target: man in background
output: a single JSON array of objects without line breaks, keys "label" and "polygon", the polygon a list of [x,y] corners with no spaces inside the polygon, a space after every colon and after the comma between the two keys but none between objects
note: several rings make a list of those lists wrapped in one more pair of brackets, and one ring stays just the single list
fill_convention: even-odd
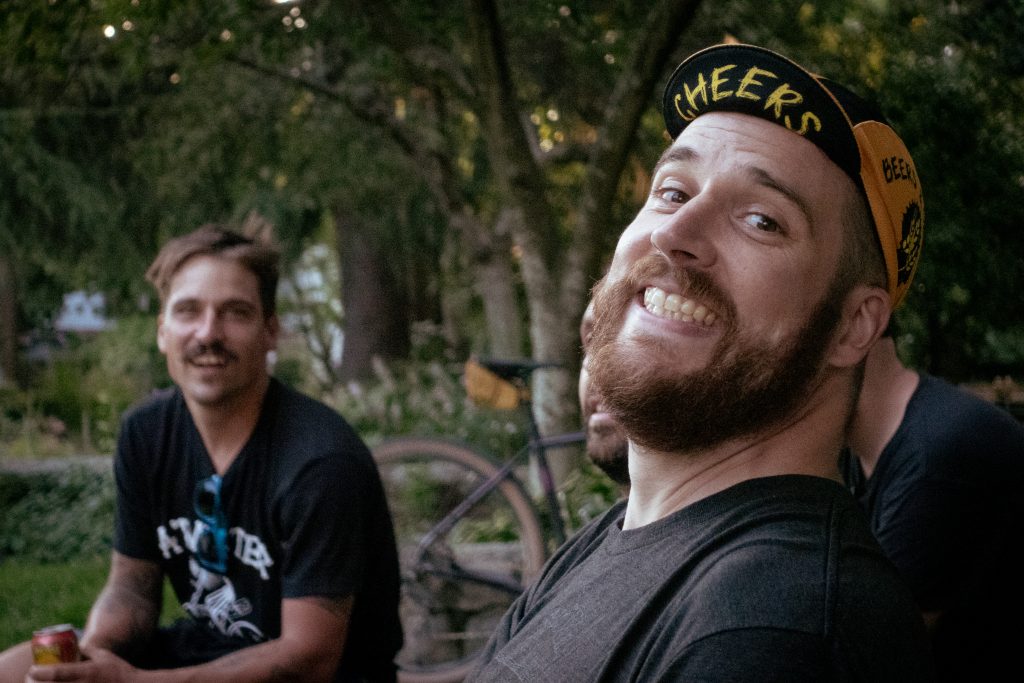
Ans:
[{"label": "man in background", "polygon": [[586,452],[591,461],[595,464],[616,483],[625,488],[629,483],[628,458],[628,440],[620,424],[604,407],[599,395],[591,384],[587,367],[589,343],[592,335],[594,319],[592,301],[587,307],[581,320],[580,329],[581,344],[584,354],[579,377],[579,398],[586,435]]},{"label": "man in background", "polygon": [[[257,681],[286,680],[353,682],[395,681],[394,655],[402,643],[397,611],[399,578],[394,536],[379,477],[367,447],[344,419],[330,408],[283,385],[269,374],[266,355],[276,347],[279,325],[275,310],[279,255],[275,246],[212,224],[166,243],[147,273],[161,300],[156,337],[175,387],[156,394],[123,417],[114,463],[117,507],[113,558],[107,582],[91,610],[81,640],[84,662],[34,667],[27,642],[0,656],[0,681],[39,681]],[[171,625],[158,628],[165,576],[187,616]]]},{"label": "man in background", "polygon": [[938,378],[909,369],[899,359],[891,328],[869,352],[861,393],[849,437],[844,473],[850,488],[868,514],[871,529],[883,549],[910,586],[928,624],[941,681],[1004,681],[1005,672],[1016,671],[1019,648],[1024,639],[1024,585],[1021,581],[1018,545],[1024,537],[1024,427],[1005,411]]}]

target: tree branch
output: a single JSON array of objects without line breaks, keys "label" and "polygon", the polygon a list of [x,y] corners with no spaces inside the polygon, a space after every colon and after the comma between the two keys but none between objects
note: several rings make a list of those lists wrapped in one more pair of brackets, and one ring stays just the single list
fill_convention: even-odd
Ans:
[{"label": "tree branch", "polygon": [[[470,38],[477,74],[476,81],[480,84],[486,142],[490,160],[501,187],[508,194],[512,205],[522,210],[523,220],[517,222],[519,241],[524,253],[524,277],[528,280],[534,276],[536,282],[559,270],[560,250],[555,213],[547,197],[546,180],[532,153],[529,141],[521,123],[517,91],[508,62],[506,45],[494,0],[466,0]],[[531,261],[538,262],[535,268]]]},{"label": "tree branch", "polygon": [[[575,260],[574,267],[567,268],[567,273],[580,272],[591,276],[596,275],[600,267],[599,239],[610,227],[608,221],[621,177],[626,165],[630,148],[641,119],[651,102],[651,96],[680,37],[693,20],[702,0],[662,0],[651,9],[645,21],[643,33],[636,41],[636,46],[605,104],[603,120],[587,167],[580,204],[579,216],[569,257]],[[584,285],[566,281],[562,283],[568,299],[565,303],[581,309],[587,292],[573,291]]]}]

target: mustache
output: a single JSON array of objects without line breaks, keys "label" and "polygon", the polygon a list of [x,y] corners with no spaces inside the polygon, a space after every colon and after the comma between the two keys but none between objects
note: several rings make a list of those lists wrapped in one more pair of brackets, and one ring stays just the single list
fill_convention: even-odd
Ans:
[{"label": "mustache", "polygon": [[[702,303],[714,311],[731,328],[736,325],[737,316],[734,302],[721,286],[707,273],[698,269],[676,265],[660,254],[650,254],[637,260],[622,277],[612,282],[608,274],[593,287],[592,295],[595,300],[595,328],[597,327],[598,307],[608,316],[616,301],[624,308],[641,287],[655,279],[671,278],[682,295]],[[603,306],[598,305],[600,299],[604,299]]]},{"label": "mustache", "polygon": [[223,357],[229,360],[236,360],[238,355],[227,349],[221,341],[214,341],[210,343],[197,343],[188,347],[185,352],[185,359],[190,362],[203,355],[210,354]]},{"label": "mustache", "polygon": [[634,289],[638,288],[646,281],[667,276],[672,277],[680,292],[686,297],[695,299],[716,311],[720,316],[724,316],[731,320],[735,319],[735,306],[731,299],[709,274],[701,270],[674,264],[660,254],[650,254],[637,261],[630,269],[626,279],[634,284]]}]

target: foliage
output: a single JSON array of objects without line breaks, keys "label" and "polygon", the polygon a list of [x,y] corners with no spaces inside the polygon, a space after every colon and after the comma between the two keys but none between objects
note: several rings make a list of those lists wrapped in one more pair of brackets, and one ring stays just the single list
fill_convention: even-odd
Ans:
[{"label": "foliage", "polygon": [[[328,390],[338,384],[338,369],[343,338],[344,319],[341,301],[338,297],[340,278],[336,261],[331,256],[329,247],[324,244],[315,244],[304,251],[291,271],[282,280],[278,305],[283,329],[297,329],[304,343],[304,354],[309,361],[304,369],[315,382],[318,391]],[[276,372],[278,376],[289,371],[279,366]],[[293,357],[292,362],[300,361]]]},{"label": "foliage", "polygon": [[21,392],[4,392],[4,396],[0,397],[0,445],[6,458],[38,459],[73,455],[81,449],[68,436],[68,431],[65,423],[59,419],[38,414],[33,410],[31,399]]},{"label": "foliage", "polygon": [[126,409],[157,387],[169,384],[166,368],[155,342],[155,323],[151,317],[135,315],[121,318],[114,327],[89,338],[68,338],[62,348],[54,349],[52,359],[39,367],[30,384],[23,390],[0,391],[0,444],[7,444],[13,455],[28,455],[88,452],[112,453],[121,416]]},{"label": "foliage", "polygon": [[0,76],[4,94],[0,104],[0,151],[5,161],[0,170],[0,251],[12,255],[19,281],[20,312],[29,323],[45,322],[53,302],[69,289],[93,285],[118,295],[126,285],[125,273],[137,271],[138,250],[151,244],[145,232],[128,226],[143,216],[125,213],[132,192],[139,196],[140,177],[128,172],[120,144],[134,135],[137,117],[127,95],[139,92],[138,71],[116,59],[89,2],[74,0],[57,5],[15,0],[6,4],[0,16],[0,43],[3,54]]},{"label": "foliage", "polygon": [[[496,84],[481,63],[471,12],[489,3],[361,3],[308,0],[296,3],[93,0],[10,0],[0,18],[0,254],[10,255],[18,280],[18,332],[43,323],[68,287],[94,286],[105,292],[115,314],[137,311],[145,262],[162,240],[207,220],[240,221],[255,210],[274,224],[290,261],[323,237],[323,225],[332,220],[341,244],[374,245],[387,258],[383,280],[396,286],[384,299],[412,319],[442,324],[447,349],[487,349],[482,292],[498,283],[478,281],[482,265],[505,260],[517,306],[506,309],[526,319],[533,352],[574,364],[575,303],[541,317],[526,298],[557,300],[568,288],[558,278],[526,288],[531,249],[555,272],[571,257],[584,260],[588,285],[646,191],[647,174],[665,141],[656,107],[663,77],[644,95],[645,109],[627,152],[626,171],[598,213],[602,223],[578,250],[588,173],[613,173],[617,162],[590,169],[596,148],[616,132],[606,125],[614,86],[631,73],[630,57],[643,46],[643,21],[656,3],[501,1],[493,3],[510,79]],[[916,285],[899,317],[913,364],[955,380],[986,378],[1024,368],[1024,298],[1014,295],[1024,278],[1024,204],[1018,201],[1024,172],[1021,0],[940,2],[929,0],[782,0],[770,3],[724,0],[696,4],[696,18],[672,17],[680,31],[673,59],[724,37],[764,44],[875,96],[912,149],[925,185],[927,216],[925,246]],[[515,106],[536,161],[535,171],[502,181],[506,156],[495,152],[487,93]],[[70,427],[80,421],[81,407],[111,416],[123,398],[115,389],[105,407],[93,404],[101,386],[72,386],[76,360],[32,386]],[[523,211],[549,207],[552,219],[503,231],[501,217],[518,203]],[[310,371],[292,356],[283,359],[282,372],[297,381]],[[563,336],[546,348],[537,342],[552,327]],[[370,327],[355,321],[346,331],[351,341]]]},{"label": "foliage", "polygon": [[105,556],[109,553],[114,521],[114,490],[112,474],[107,467],[103,470],[74,464],[59,471],[24,474],[0,471],[0,562],[14,556],[30,561],[42,563],[61,562],[84,557]]},{"label": "foliage", "polygon": [[625,495],[625,491],[588,459],[582,459],[559,488],[563,507],[568,516],[567,528],[570,532],[577,530],[603,513],[616,501]]},{"label": "foliage", "polygon": [[479,407],[468,398],[461,383],[462,364],[435,359],[443,343],[435,326],[425,323],[418,326],[416,347],[420,356],[412,361],[387,365],[379,361],[374,364],[374,378],[361,382],[353,381],[325,396],[325,400],[342,414],[371,445],[388,436],[405,434],[436,435],[463,441],[494,454],[512,454],[525,443],[525,422],[522,415]]}]

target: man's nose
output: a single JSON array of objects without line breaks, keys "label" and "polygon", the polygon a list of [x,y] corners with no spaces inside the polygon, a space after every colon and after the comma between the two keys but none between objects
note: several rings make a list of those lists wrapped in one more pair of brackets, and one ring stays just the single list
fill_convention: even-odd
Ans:
[{"label": "man's nose", "polygon": [[205,310],[200,319],[195,334],[196,338],[201,341],[209,341],[219,339],[222,333],[222,328],[221,319],[216,310],[211,308]]},{"label": "man's nose", "polygon": [[722,209],[713,199],[710,193],[702,191],[682,205],[673,213],[665,218],[651,233],[651,242],[673,265],[707,268],[717,260],[717,250],[713,236],[722,221]]}]

